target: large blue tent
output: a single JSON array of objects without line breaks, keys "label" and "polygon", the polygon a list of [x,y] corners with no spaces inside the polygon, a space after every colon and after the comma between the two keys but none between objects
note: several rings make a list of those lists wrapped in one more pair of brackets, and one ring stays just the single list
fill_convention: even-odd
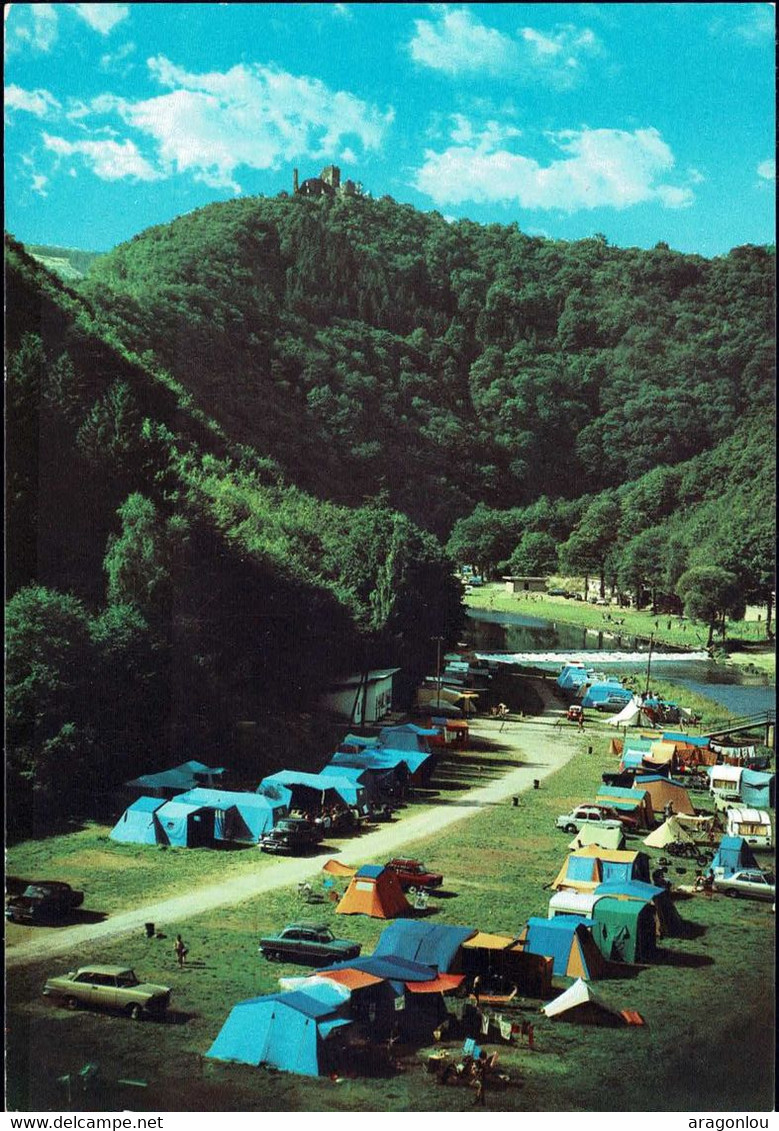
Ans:
[{"label": "large blue tent", "polygon": [[283,1071],[314,1077],[327,1069],[326,1041],[352,1021],[346,1014],[343,992],[331,985],[313,984],[303,992],[299,990],[263,996],[238,1003],[233,1007],[216,1039],[206,1055],[211,1058],[254,1065],[267,1064]]},{"label": "large blue tent", "polygon": [[374,950],[374,956],[391,956],[433,967],[441,973],[448,973],[463,943],[478,933],[476,928],[437,924],[405,919],[397,919],[383,931]]},{"label": "large blue tent", "polygon": [[314,774],[290,770],[282,770],[263,779],[258,787],[257,792],[282,801],[290,808],[310,809],[340,803],[362,809],[367,804],[367,795],[364,787],[342,776],[322,773]]},{"label": "large blue tent", "polygon": [[165,804],[163,798],[143,797],[138,799],[127,808],[109,835],[110,839],[120,843],[154,844],[167,842],[154,814]]},{"label": "large blue tent", "polygon": [[201,806],[215,810],[215,824],[214,835],[216,840],[257,843],[262,835],[273,827],[277,817],[286,811],[282,802],[257,793],[196,788],[176,797],[176,802]]},{"label": "large blue tent", "polygon": [[199,804],[182,803],[178,799],[164,803],[155,814],[165,843],[179,847],[209,847],[213,845],[215,829],[215,811]]},{"label": "large blue tent", "polygon": [[210,767],[198,761],[190,760],[167,770],[156,773],[143,775],[125,784],[128,789],[136,790],[145,796],[155,796],[169,799],[177,795],[199,786],[217,786],[221,776],[226,770],[222,767]]}]

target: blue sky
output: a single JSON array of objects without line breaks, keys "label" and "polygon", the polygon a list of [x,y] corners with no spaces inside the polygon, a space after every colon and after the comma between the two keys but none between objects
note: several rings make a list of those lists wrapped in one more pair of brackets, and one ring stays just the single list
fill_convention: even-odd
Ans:
[{"label": "blue sky", "polygon": [[333,162],[371,194],[483,223],[518,223],[523,231],[572,241],[601,231],[614,245],[649,247],[662,240],[681,251],[713,256],[745,243],[775,242],[774,7],[769,4],[223,4],[41,4],[6,4],[5,51],[5,227],[22,241],[106,250],[148,227],[214,201],[291,189],[293,166],[304,179]]}]

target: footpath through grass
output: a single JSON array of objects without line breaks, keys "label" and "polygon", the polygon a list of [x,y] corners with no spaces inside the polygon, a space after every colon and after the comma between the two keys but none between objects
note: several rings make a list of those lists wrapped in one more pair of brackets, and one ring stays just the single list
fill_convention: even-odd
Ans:
[{"label": "footpath through grass", "polygon": [[[300,917],[327,920],[339,936],[357,939],[370,954],[386,923],[357,916],[336,916],[332,904],[303,905],[294,889],[276,891],[231,908],[160,926],[166,937],[149,939],[139,932],[51,964],[16,969],[9,988],[7,1060],[8,1103],[11,1110],[55,1110],[64,1107],[58,1078],[92,1060],[101,1066],[89,1110],[258,1111],[456,1111],[469,1109],[474,1095],[466,1089],[439,1087],[425,1069],[432,1048],[402,1048],[403,1072],[332,1082],[203,1059],[234,1002],[278,989],[278,976],[307,973],[306,968],[268,963],[257,954],[258,937]],[[601,1029],[547,1021],[534,1000],[521,1000],[512,1015],[535,1025],[535,1049],[523,1043],[498,1047],[500,1065],[518,1083],[488,1096],[488,1106],[501,1111],[767,1111],[774,1107],[774,919],[770,905],[698,896],[678,900],[679,912],[690,925],[690,938],[664,940],[658,962],[645,968],[621,967],[615,977],[596,983],[597,994],[616,1007],[639,1010],[648,1024],[639,1028]],[[413,847],[430,867],[444,872],[446,894],[432,899],[433,922],[472,925],[488,931],[517,935],[530,915],[546,916],[551,883],[567,854],[570,837],[555,829],[555,817],[592,796],[604,770],[615,768],[606,732],[561,730],[559,741],[577,744],[576,757],[520,800],[481,807],[466,821]],[[129,963],[141,976],[173,986],[174,1013],[167,1023],[133,1024],[121,1017],[56,1009],[39,997],[44,977],[88,960]],[[447,780],[468,782],[481,757],[491,773],[506,754],[498,746],[455,755]],[[171,943],[179,929],[190,946],[190,961],[182,971],[176,965]],[[675,884],[692,881],[694,865],[682,861],[669,872]],[[131,868],[114,873],[117,890],[131,881]],[[166,857],[152,850],[147,877]],[[524,757],[532,762],[532,739],[528,729]],[[456,1052],[463,1040],[459,1038],[442,1046]],[[231,855],[213,853],[214,868]],[[250,854],[255,866],[265,866],[258,852]],[[456,804],[459,793],[452,789],[445,798]],[[555,978],[559,991],[571,982]],[[628,847],[644,847],[633,837]]]}]

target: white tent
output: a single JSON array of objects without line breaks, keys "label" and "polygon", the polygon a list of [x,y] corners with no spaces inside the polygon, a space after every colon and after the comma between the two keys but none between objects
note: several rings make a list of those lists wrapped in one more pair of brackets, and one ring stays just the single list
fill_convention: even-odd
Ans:
[{"label": "white tent", "polygon": [[611,716],[605,720],[607,724],[614,726],[636,726],[640,725],[641,706],[639,700],[634,696],[620,711],[618,714]]},{"label": "white tent", "polygon": [[612,1024],[626,1024],[625,1019],[619,1011],[614,1009],[597,996],[583,979],[579,978],[561,995],[541,1008],[547,1017],[565,1020]]},{"label": "white tent", "polygon": [[681,825],[676,815],[671,815],[656,829],[649,834],[643,841],[647,846],[661,848],[672,843],[682,843],[691,844],[695,842],[692,833]]},{"label": "white tent", "polygon": [[620,850],[624,847],[625,840],[623,832],[620,828],[604,827],[600,822],[589,822],[585,821],[569,845],[569,849],[574,850],[581,848],[589,844],[596,844],[603,848]]}]

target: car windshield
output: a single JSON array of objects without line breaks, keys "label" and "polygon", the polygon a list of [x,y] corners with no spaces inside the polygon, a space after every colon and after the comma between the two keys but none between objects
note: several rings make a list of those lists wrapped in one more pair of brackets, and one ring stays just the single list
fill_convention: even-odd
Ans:
[{"label": "car windshield", "polygon": [[123,971],[117,975],[116,982],[117,986],[124,988],[134,987],[139,984],[138,980],[133,971]]}]

